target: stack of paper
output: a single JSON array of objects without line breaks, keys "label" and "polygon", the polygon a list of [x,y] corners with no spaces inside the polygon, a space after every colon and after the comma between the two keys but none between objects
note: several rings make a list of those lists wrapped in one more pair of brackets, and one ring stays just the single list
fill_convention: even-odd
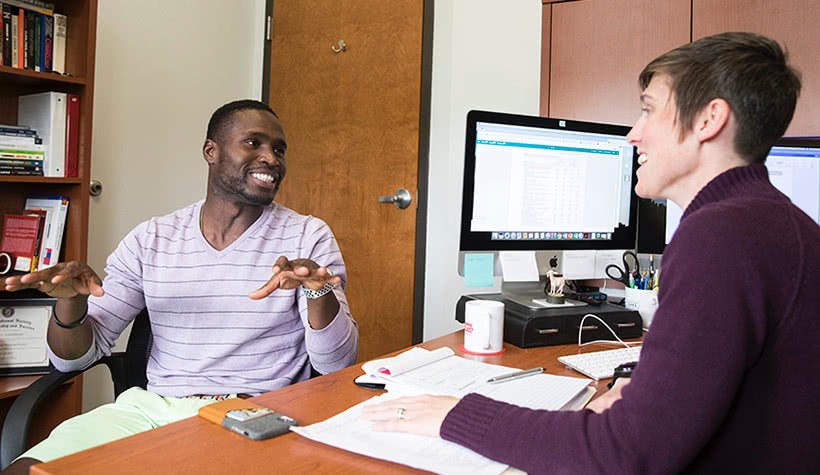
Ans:
[{"label": "stack of paper", "polygon": [[368,404],[379,403],[401,396],[420,394],[431,394],[461,397],[469,393],[478,393],[491,398],[534,409],[558,410],[563,409],[579,409],[587,403],[594,393],[589,379],[538,374],[495,384],[487,383],[489,378],[513,372],[518,369],[468,360],[457,356],[447,347],[432,351],[414,348],[395,357],[371,361],[363,365],[363,369],[371,376],[385,381],[388,394],[372,398],[345,411],[323,422],[303,427],[291,427],[293,431],[313,440],[357,453],[443,474],[499,474],[508,467],[479,455],[465,448],[438,438],[431,438],[402,433],[377,433],[369,429],[372,423],[361,418],[361,407]]}]

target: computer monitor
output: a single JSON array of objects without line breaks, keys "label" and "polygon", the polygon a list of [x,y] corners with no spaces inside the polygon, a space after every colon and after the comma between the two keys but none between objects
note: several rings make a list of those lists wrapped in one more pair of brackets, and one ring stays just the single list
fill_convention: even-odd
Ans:
[{"label": "computer monitor", "polygon": [[[807,138],[785,138],[772,147],[765,163],[769,172],[769,179],[775,187],[789,197],[792,202],[820,225],[820,138],[815,139]],[[683,214],[681,208],[671,201],[667,201],[665,229],[665,239],[666,245],[670,242]]]},{"label": "computer monitor", "polygon": [[635,149],[625,140],[630,127],[605,124],[472,110],[467,116],[460,241],[461,260],[465,252],[519,250],[542,251],[538,270],[543,274],[554,251],[578,250],[634,249],[637,225],[637,198],[634,192],[636,177]]}]

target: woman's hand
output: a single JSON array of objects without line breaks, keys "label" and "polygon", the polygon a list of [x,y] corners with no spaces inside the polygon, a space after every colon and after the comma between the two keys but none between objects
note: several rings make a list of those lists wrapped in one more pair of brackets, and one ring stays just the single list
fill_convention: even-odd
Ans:
[{"label": "woman's hand", "polygon": [[442,423],[449,411],[461,400],[453,397],[424,395],[415,397],[404,397],[378,404],[364,406],[361,413],[365,419],[376,422],[372,427],[374,431],[387,432],[405,432],[432,437],[438,437]]}]

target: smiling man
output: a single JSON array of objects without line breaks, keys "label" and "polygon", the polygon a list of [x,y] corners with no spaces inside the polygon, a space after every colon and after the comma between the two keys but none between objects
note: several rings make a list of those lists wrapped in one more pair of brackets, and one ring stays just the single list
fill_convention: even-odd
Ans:
[{"label": "smiling man", "polygon": [[817,471],[817,442],[820,438],[820,378],[820,317],[820,227],[771,184],[764,162],[771,145],[782,136],[791,121],[800,88],[799,77],[776,42],[751,33],[726,33],[701,39],[669,52],[652,61],[640,75],[642,114],[627,137],[639,152],[637,193],[643,197],[671,199],[685,211],[677,232],[665,251],[657,311],[629,385],[622,384],[584,410],[575,412],[536,411],[506,404],[472,393],[461,400],[445,397],[403,398],[362,409],[365,417],[376,422],[374,430],[411,432],[440,437],[531,473],[812,473]]},{"label": "smiling man", "polygon": [[345,266],[338,246],[327,224],[317,218],[298,214],[273,201],[286,173],[284,128],[272,110],[260,101],[244,100],[227,104],[213,112],[202,153],[209,169],[206,199],[165,216],[149,219],[130,232],[107,260],[105,281],[83,262],[61,263],[44,271],[5,279],[5,290],[36,288],[58,299],[54,316],[48,326],[48,345],[52,364],[61,371],[83,369],[110,352],[115,340],[142,309],[148,308],[154,342],[147,367],[148,389],[132,388],[121,394],[117,401],[62,423],[44,442],[27,452],[16,466],[49,460],[192,415],[215,398],[260,394],[309,378],[314,367],[320,374],[338,370],[356,362],[358,331],[345,300]]}]

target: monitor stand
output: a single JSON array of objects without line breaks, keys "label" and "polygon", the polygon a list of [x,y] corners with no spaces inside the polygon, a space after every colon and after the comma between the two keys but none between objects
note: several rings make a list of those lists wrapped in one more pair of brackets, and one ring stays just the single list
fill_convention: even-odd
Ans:
[{"label": "monitor stand", "polygon": [[545,283],[545,276],[540,276],[539,282],[502,282],[501,289],[501,293],[504,298],[531,309],[557,308],[576,307],[587,306],[587,303],[574,300],[567,299],[564,304],[552,304],[546,302],[546,295],[544,291]]}]

